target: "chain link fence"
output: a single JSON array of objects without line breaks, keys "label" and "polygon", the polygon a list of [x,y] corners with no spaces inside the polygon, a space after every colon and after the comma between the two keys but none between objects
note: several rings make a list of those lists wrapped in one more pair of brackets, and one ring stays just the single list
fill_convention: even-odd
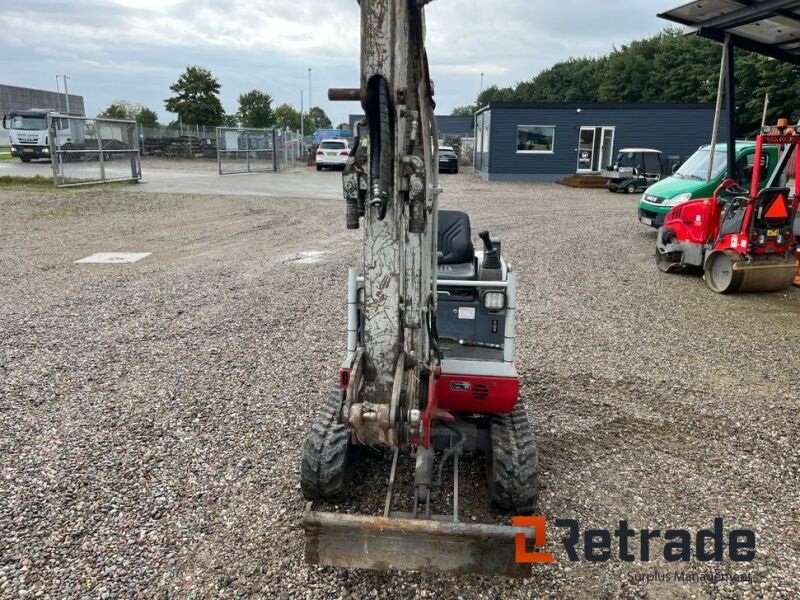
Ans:
[{"label": "chain link fence", "polygon": [[286,130],[277,130],[277,144],[278,152],[277,154],[278,170],[282,170],[295,167],[297,161],[304,157],[304,146],[302,138],[299,133]]},{"label": "chain link fence", "polygon": [[78,117],[62,115],[50,115],[48,123],[48,134],[53,174],[55,185],[61,187],[122,181],[141,181],[141,168],[138,124],[134,121]]},{"label": "chain link fence", "polygon": [[[141,126],[141,146],[143,155],[170,158],[216,159],[225,162],[241,163],[241,172],[247,172],[246,167],[247,146],[245,138],[234,138],[234,132],[253,132],[253,150],[263,150],[265,143],[256,138],[264,132],[275,132],[272,148],[275,153],[274,170],[282,169],[305,156],[306,146],[299,133],[278,129],[261,129],[230,127],[182,126]],[[263,161],[263,151],[256,162]],[[223,167],[223,171],[227,172],[227,167]]]},{"label": "chain link fence", "polygon": [[216,127],[210,127],[194,125],[173,127],[161,126],[141,126],[141,143],[143,156],[151,156],[173,158],[206,158],[213,159],[217,158],[217,136]]},{"label": "chain link fence", "polygon": [[218,127],[216,131],[216,143],[219,175],[238,174],[271,171],[279,171],[294,167],[298,161],[305,156],[303,139],[298,133],[286,130]]},{"label": "chain link fence", "polygon": [[277,155],[275,151],[277,140],[275,130],[267,129],[252,129],[217,127],[216,132],[216,143],[219,175],[274,171],[278,170]]}]

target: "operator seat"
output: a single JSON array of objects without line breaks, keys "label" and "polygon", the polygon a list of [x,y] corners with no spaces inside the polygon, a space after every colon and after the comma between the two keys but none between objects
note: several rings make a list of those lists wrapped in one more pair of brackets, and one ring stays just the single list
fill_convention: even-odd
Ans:
[{"label": "operator seat", "polygon": [[440,210],[438,214],[438,280],[472,280],[476,278],[476,270],[474,252],[471,236],[471,230],[469,217],[464,211]]}]

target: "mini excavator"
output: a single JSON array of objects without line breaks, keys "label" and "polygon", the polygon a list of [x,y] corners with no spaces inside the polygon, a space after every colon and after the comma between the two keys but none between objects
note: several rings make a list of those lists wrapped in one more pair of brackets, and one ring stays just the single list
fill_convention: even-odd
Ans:
[{"label": "mini excavator", "polygon": [[[464,451],[484,451],[487,462],[487,500],[498,510],[519,516],[533,512],[537,498],[539,469],[534,434],[519,396],[519,380],[515,362],[516,273],[502,255],[502,241],[485,230],[479,233],[479,248],[474,247],[469,215],[457,210],[439,210],[438,137],[431,81],[425,47],[424,8],[431,0],[360,0],[361,28],[360,87],[328,90],[331,101],[360,101],[365,113],[343,175],[346,228],[363,232],[363,264],[348,271],[347,348],[336,386],[313,422],[304,447],[301,469],[301,489],[308,502],[303,518],[307,563],[354,568],[395,569],[529,577],[530,565],[515,561],[515,542],[524,530],[507,525],[463,523],[459,515],[459,462]],[[386,497],[370,515],[321,510],[326,506],[340,507],[350,491],[353,475],[366,468],[358,450],[366,447],[384,449],[388,473]],[[452,462],[452,490],[442,490],[442,469]],[[447,499],[448,514],[436,514],[432,508],[433,500]],[[407,489],[399,490],[402,464],[408,464]]]}]

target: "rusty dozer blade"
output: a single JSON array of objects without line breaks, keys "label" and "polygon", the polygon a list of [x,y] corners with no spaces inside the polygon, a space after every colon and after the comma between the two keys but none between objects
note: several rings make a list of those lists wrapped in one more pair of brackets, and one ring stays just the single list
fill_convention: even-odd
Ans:
[{"label": "rusty dozer blade", "polygon": [[515,562],[515,537],[517,533],[525,534],[525,529],[512,527],[483,524],[466,524],[458,522],[424,519],[375,517],[359,515],[306,511],[302,519],[306,537],[305,554],[307,563],[342,567],[386,570],[443,571],[458,574],[471,574],[523,578],[531,576],[531,565]]},{"label": "rusty dozer blade", "polygon": [[384,511],[382,517],[312,511],[309,502],[303,516],[303,525],[306,537],[305,552],[307,563],[341,567],[386,570],[438,571],[443,572],[524,578],[531,577],[531,564],[516,562],[516,536],[530,534],[525,528],[484,524],[465,524],[458,521],[458,477],[459,465],[458,452],[453,452],[453,515],[430,515],[430,494],[428,494],[424,513],[419,511],[415,491],[414,513],[391,511],[399,451],[397,446],[394,450]]}]

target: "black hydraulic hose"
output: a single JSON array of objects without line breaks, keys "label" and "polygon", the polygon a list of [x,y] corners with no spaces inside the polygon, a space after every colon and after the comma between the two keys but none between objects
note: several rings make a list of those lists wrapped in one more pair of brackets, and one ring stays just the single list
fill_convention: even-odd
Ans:
[{"label": "black hydraulic hose", "polygon": [[378,210],[378,219],[383,220],[386,215],[392,182],[392,166],[393,128],[390,97],[387,81],[381,76],[375,76],[370,81],[368,85],[367,115],[369,128],[370,142],[370,173],[372,198],[370,204]]}]

